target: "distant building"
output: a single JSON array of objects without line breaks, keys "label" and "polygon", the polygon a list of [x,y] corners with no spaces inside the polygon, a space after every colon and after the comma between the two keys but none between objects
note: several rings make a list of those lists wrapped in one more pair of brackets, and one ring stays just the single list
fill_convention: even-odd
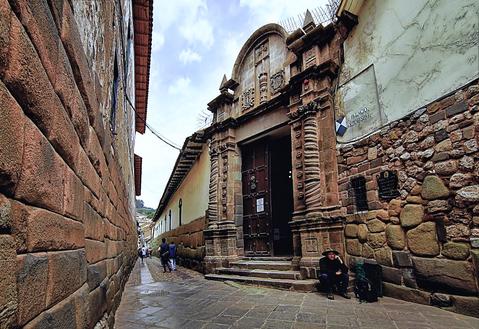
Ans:
[{"label": "distant building", "polygon": [[135,132],[144,133],[145,126],[152,25],[152,0],[92,1],[45,1],[1,0],[0,5],[0,263],[0,328],[113,328],[114,313],[119,304],[124,286],[137,257],[137,236],[135,220],[135,195],[141,192],[141,158],[134,155]]},{"label": "distant building", "polygon": [[[178,250],[180,260],[206,272],[208,278],[259,283],[304,290],[314,289],[318,262],[323,251],[330,247],[337,249],[350,265],[369,259],[382,265],[385,295],[422,303],[446,306],[455,311],[478,316],[479,212],[479,112],[477,2],[470,0],[455,1],[413,2],[342,0],[336,12],[338,16],[327,22],[316,22],[310,13],[306,14],[303,26],[289,34],[278,24],[268,24],[255,31],[243,46],[236,60],[230,79],[225,76],[220,86],[220,94],[207,105],[214,116],[211,126],[187,139],[164,192],[155,216],[155,237],[166,237],[180,243]],[[286,268],[293,272],[277,274]]]}]

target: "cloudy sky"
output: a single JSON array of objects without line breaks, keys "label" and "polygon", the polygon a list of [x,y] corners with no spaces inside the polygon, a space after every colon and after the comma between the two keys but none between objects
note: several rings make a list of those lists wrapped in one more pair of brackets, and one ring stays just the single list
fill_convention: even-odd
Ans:
[{"label": "cloudy sky", "polygon": [[[154,25],[147,122],[162,135],[181,147],[185,138],[200,127],[198,121],[201,112],[205,111],[207,103],[218,95],[218,88],[224,73],[230,79],[233,64],[242,45],[253,32],[263,25],[272,22],[279,22],[290,17],[295,17],[309,9],[317,8],[328,0],[172,0],[157,0],[154,4]],[[139,198],[144,200],[146,206],[156,208],[179,152],[163,143],[148,130],[144,135],[137,134],[135,152],[143,158],[142,187],[142,194]]]}]

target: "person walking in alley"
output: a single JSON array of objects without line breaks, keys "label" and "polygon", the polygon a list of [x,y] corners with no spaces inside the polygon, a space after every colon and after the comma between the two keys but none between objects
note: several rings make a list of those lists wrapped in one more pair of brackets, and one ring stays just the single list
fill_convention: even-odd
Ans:
[{"label": "person walking in alley", "polygon": [[165,273],[166,271],[167,266],[170,273],[171,271],[171,267],[169,259],[169,246],[165,238],[162,239],[162,243],[160,246],[158,250],[160,255],[160,257],[164,270]]},{"label": "person walking in alley", "polygon": [[172,266],[173,271],[176,271],[176,252],[177,248],[174,242],[175,241],[172,241],[169,246],[169,255],[171,263],[171,268]]},{"label": "person walking in alley", "polygon": [[347,299],[352,298],[347,294],[348,284],[349,280],[348,269],[344,263],[339,256],[339,254],[336,250],[332,249],[328,249],[322,253],[324,257],[320,259],[320,267],[319,271],[321,284],[327,292],[327,299],[334,299],[333,291],[334,286],[336,286],[339,294],[343,297]]},{"label": "person walking in alley", "polygon": [[141,263],[143,263],[143,259],[144,257],[143,252],[143,248],[138,248],[138,256],[140,257],[141,261]]}]

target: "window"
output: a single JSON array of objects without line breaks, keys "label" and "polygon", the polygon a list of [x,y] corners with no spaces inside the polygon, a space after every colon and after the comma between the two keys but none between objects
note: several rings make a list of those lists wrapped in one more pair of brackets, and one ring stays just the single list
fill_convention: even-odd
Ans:
[{"label": "window", "polygon": [[116,135],[116,119],[117,105],[117,101],[119,81],[119,74],[117,58],[117,57],[115,53],[114,66],[114,76],[112,89],[111,102],[110,124],[111,132],[112,130],[113,135]]},{"label": "window", "polygon": [[351,186],[352,188],[355,201],[356,209],[358,211],[367,211],[368,209],[367,195],[365,178],[362,176],[358,176],[360,177],[352,178],[351,181]]},{"label": "window", "polygon": [[171,223],[172,225],[171,221],[172,217],[171,214],[171,210],[169,210],[169,230],[171,230]]},{"label": "window", "polygon": [[182,220],[182,200],[180,197],[178,206],[179,208],[179,226],[183,225],[182,224],[181,222]]}]

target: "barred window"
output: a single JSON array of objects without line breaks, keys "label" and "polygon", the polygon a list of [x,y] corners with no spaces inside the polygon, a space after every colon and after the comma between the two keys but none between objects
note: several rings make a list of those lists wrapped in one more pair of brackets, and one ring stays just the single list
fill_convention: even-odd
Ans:
[{"label": "barred window", "polygon": [[358,211],[367,211],[368,209],[367,193],[366,188],[366,182],[364,177],[363,176],[359,176],[351,179],[351,186],[352,188],[355,201],[356,209]]}]

